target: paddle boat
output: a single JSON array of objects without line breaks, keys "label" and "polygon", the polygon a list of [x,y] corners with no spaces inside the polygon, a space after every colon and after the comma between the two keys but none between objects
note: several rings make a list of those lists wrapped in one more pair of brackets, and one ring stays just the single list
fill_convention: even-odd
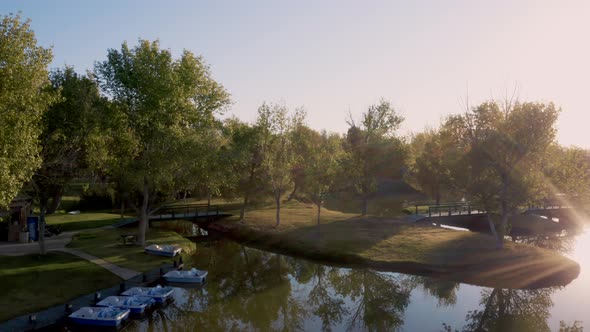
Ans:
[{"label": "paddle boat", "polygon": [[144,296],[152,298],[158,303],[163,303],[170,297],[173,292],[173,287],[163,287],[158,285],[155,287],[134,287],[127,290],[120,295],[127,296]]},{"label": "paddle boat", "polygon": [[69,315],[70,320],[76,324],[87,325],[117,327],[129,316],[130,310],[128,309],[112,307],[83,307]]},{"label": "paddle boat", "polygon": [[163,275],[164,279],[168,282],[179,283],[201,283],[205,281],[208,274],[207,271],[200,270],[193,268],[185,271],[180,270],[176,270],[170,271]]},{"label": "paddle boat", "polygon": [[180,253],[182,250],[182,248],[177,246],[171,245],[160,245],[154,244],[152,245],[146,246],[144,249],[147,253],[157,255],[169,257],[173,257]]},{"label": "paddle boat", "polygon": [[143,296],[110,296],[97,303],[97,306],[106,307],[114,307],[128,309],[130,310],[131,314],[141,314],[155,303],[155,299],[151,297]]}]

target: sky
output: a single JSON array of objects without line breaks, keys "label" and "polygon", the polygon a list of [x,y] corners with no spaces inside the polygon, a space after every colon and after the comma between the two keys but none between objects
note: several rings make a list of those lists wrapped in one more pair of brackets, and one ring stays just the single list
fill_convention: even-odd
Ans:
[{"label": "sky", "polygon": [[438,126],[446,115],[464,112],[467,99],[471,106],[490,99],[510,96],[515,89],[521,101],[553,102],[562,109],[558,124],[558,141],[562,144],[590,148],[588,100],[590,96],[590,1],[512,1],[341,1],[157,1],[1,0],[0,14],[18,13],[30,20],[40,45],[53,47],[54,59],[51,68],[72,65],[79,73],[92,69],[96,61],[103,61],[109,48],[119,48],[124,40],[133,45],[140,39],[159,39],[161,47],[168,49],[177,57],[185,49],[203,56],[211,68],[212,76],[228,90],[234,103],[224,116],[234,115],[245,121],[255,121],[258,107],[264,102],[284,102],[291,110],[302,105],[308,113],[307,122],[312,128],[344,133],[349,111],[357,121],[366,108],[383,98],[389,101],[406,118],[399,133],[405,135]]}]

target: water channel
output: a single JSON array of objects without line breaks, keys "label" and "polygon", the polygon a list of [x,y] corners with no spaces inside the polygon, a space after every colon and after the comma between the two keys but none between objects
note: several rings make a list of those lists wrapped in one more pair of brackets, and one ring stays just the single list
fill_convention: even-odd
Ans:
[{"label": "water channel", "polygon": [[516,239],[561,251],[581,264],[581,272],[578,278],[565,287],[525,290],[493,289],[397,273],[386,273],[360,269],[339,268],[246,247],[234,242],[224,240],[198,245],[196,253],[185,265],[209,271],[209,280],[201,287],[175,289],[173,303],[150,314],[143,320],[132,321],[124,331],[191,331],[195,330],[218,331],[289,331],[293,330],[316,331],[472,331],[476,330],[495,331],[559,331],[561,320],[570,327],[578,320],[578,326],[590,327],[590,255],[590,233],[587,229],[573,233],[537,238]]}]

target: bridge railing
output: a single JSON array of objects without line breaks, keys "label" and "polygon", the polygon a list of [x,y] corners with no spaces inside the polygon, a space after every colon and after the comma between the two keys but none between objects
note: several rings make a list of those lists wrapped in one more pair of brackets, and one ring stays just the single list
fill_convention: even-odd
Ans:
[{"label": "bridge railing", "polygon": [[428,217],[439,216],[465,215],[470,215],[476,213],[478,214],[486,212],[482,208],[473,205],[469,203],[459,203],[457,204],[445,204],[428,206]]},{"label": "bridge railing", "polygon": [[220,214],[219,209],[219,205],[197,204],[187,204],[185,205],[175,205],[165,206],[158,209],[151,215],[150,219],[157,220],[165,219],[186,218],[197,217],[201,214],[207,216],[217,216]]}]

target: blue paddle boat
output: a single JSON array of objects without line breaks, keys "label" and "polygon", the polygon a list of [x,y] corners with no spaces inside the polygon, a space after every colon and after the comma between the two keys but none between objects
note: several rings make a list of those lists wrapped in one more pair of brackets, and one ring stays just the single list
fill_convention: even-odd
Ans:
[{"label": "blue paddle boat", "polygon": [[101,326],[118,327],[124,319],[125,320],[129,315],[131,310],[122,308],[108,307],[83,307],[69,315],[70,320],[76,324],[85,325]]},{"label": "blue paddle boat", "polygon": [[171,245],[160,245],[155,244],[144,247],[145,252],[150,254],[163,256],[168,257],[173,257],[181,253],[182,249],[182,248],[177,246]]},{"label": "blue paddle boat", "polygon": [[178,283],[201,283],[205,281],[208,274],[207,271],[200,270],[193,268],[185,271],[180,270],[176,270],[170,271],[163,275],[163,277],[167,282]]},{"label": "blue paddle boat", "polygon": [[97,303],[98,306],[109,307],[116,307],[118,308],[129,309],[132,314],[142,314],[147,309],[151,307],[155,303],[155,299],[151,297],[143,296],[110,296]]},{"label": "blue paddle boat", "polygon": [[163,287],[159,285],[155,287],[134,287],[127,290],[120,295],[127,296],[134,296],[149,297],[154,299],[158,303],[164,303],[172,294],[174,290],[172,287]]}]

